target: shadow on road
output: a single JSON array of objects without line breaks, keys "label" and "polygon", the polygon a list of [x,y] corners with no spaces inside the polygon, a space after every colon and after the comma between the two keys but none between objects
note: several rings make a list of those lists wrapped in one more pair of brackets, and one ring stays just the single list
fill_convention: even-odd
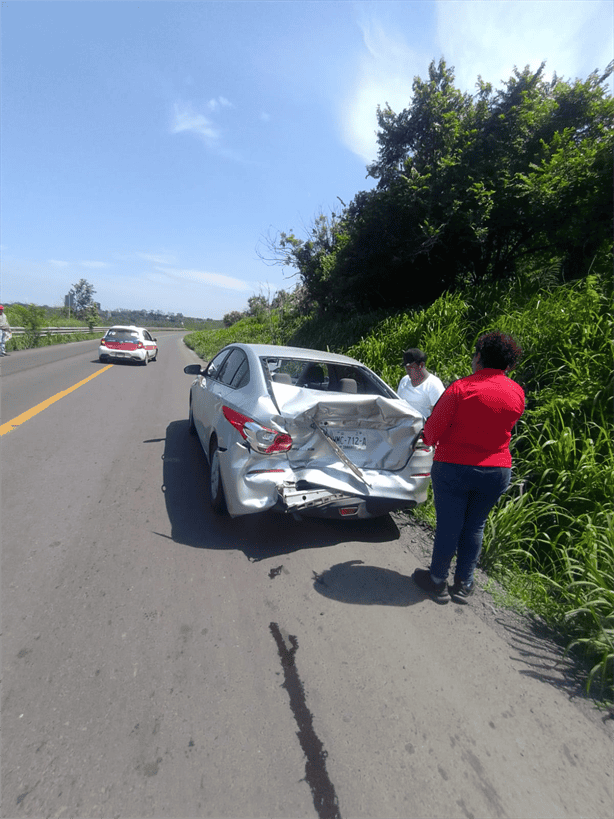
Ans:
[{"label": "shadow on road", "polygon": [[[588,692],[586,688],[587,675],[590,670],[590,664],[587,659],[576,652],[565,652],[565,641],[558,632],[544,624],[529,617],[525,617],[518,623],[513,624],[508,621],[499,619],[499,623],[508,633],[510,646],[516,651],[512,659],[517,662],[520,674],[550,684],[563,691],[572,699],[592,699],[598,701],[611,700],[611,691],[597,673]],[[614,713],[611,709],[607,718],[614,718]]]},{"label": "shadow on road", "polygon": [[209,506],[208,467],[198,439],[189,434],[187,419],[171,422],[166,429],[163,472],[163,490],[172,533],[172,540],[195,548],[212,549],[237,549],[242,551],[250,561],[256,561],[307,548],[317,548],[350,541],[380,543],[398,539],[400,535],[398,528],[390,516],[362,521],[334,521],[308,518],[298,521],[289,516],[266,512],[243,516],[235,519],[214,514]]},{"label": "shadow on road", "polygon": [[320,574],[314,573],[314,589],[323,596],[345,603],[367,605],[409,606],[424,600],[425,595],[414,585],[409,576],[401,574],[395,571],[375,566],[366,565],[361,560],[354,560],[335,565]]}]

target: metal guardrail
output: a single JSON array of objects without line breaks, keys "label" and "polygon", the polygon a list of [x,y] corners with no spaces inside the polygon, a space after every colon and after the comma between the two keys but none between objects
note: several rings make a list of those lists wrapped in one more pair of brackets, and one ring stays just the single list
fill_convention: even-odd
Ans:
[{"label": "metal guardrail", "polygon": [[[88,327],[43,327],[37,332],[41,335],[66,335],[78,333],[88,332]],[[168,332],[176,332],[186,330],[182,327],[176,327],[178,328],[168,327],[163,328],[157,327],[148,327],[149,333]],[[29,332],[26,328],[20,327],[15,327],[11,326],[11,332],[13,336],[23,335]],[[91,333],[100,334],[104,334],[112,325],[102,327],[94,327]]]}]

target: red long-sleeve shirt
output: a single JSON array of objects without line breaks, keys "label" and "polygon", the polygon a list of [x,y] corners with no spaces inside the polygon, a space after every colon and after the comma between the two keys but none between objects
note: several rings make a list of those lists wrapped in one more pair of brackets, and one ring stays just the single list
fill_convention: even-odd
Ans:
[{"label": "red long-sleeve shirt", "polygon": [[424,427],[424,441],[429,445],[436,445],[435,461],[469,465],[511,467],[509,444],[513,427],[524,411],[525,397],[523,389],[500,369],[484,368],[451,384],[439,399]]}]

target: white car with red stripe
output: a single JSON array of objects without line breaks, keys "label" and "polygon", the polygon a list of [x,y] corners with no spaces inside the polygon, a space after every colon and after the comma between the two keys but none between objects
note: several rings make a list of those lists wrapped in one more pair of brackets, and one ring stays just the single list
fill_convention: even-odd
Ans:
[{"label": "white car with red stripe", "polygon": [[129,360],[136,361],[143,365],[147,365],[148,361],[157,360],[158,350],[157,340],[151,336],[147,329],[135,326],[113,326],[107,330],[106,334],[101,340],[99,348],[99,360],[102,362],[110,360]]}]

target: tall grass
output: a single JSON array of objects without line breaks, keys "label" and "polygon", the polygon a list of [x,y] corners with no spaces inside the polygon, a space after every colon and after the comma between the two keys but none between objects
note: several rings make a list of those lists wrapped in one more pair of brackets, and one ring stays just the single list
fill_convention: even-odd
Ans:
[{"label": "tall grass", "polygon": [[184,343],[193,350],[204,360],[208,361],[227,344],[234,342],[257,343],[278,343],[280,340],[278,336],[279,321],[277,315],[273,313],[262,320],[252,317],[245,317],[230,327],[217,330],[209,330],[193,332],[184,337]]}]

